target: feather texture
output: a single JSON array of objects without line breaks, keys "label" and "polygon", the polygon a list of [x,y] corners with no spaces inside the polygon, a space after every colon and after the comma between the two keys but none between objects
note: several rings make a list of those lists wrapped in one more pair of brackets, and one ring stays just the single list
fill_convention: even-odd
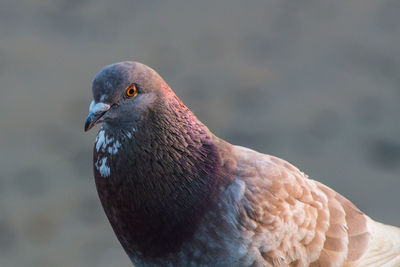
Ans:
[{"label": "feather texture", "polygon": [[[365,215],[347,199],[328,187],[308,177],[291,164],[279,158],[259,153],[247,148],[232,145],[214,136],[177,97],[157,73],[145,65],[133,62],[124,62],[108,66],[99,73],[93,83],[94,101],[85,128],[89,129],[101,118],[105,120],[94,145],[94,175],[99,196],[106,214],[119,240],[135,266],[294,266],[298,267],[375,266],[400,266],[400,228],[377,223]],[[137,85],[139,95],[133,100],[122,98],[125,88],[131,84]]]}]

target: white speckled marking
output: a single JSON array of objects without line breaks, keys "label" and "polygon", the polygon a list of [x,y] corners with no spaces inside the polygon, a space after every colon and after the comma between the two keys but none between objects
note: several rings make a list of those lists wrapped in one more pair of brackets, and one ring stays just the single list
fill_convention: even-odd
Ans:
[{"label": "white speckled marking", "polygon": [[118,152],[118,150],[121,146],[120,142],[118,141],[117,141],[114,143],[109,147],[108,146],[108,150],[109,154],[114,155]]},{"label": "white speckled marking", "polygon": [[130,132],[127,132],[126,135],[130,140],[132,138],[132,134],[134,132],[137,130],[134,128],[132,128],[132,133]]},{"label": "white speckled marking", "polygon": [[96,140],[96,149],[98,153],[100,149],[104,144],[105,140],[105,134],[104,130],[100,130],[98,134]]},{"label": "white speckled marking", "polygon": [[[121,145],[119,141],[117,141],[114,143],[113,144],[114,138],[110,137],[107,135],[106,135],[104,130],[100,130],[96,139],[96,151],[99,152],[100,150],[104,152],[108,151],[111,154],[115,154],[117,153],[119,148]],[[107,148],[108,146],[108,150]]]},{"label": "white speckled marking", "polygon": [[107,145],[109,145],[112,141],[113,143],[114,138],[111,137],[111,138],[106,135],[106,137],[105,141],[103,145],[103,151],[105,149]]},{"label": "white speckled marking", "polygon": [[101,161],[100,159],[96,164],[96,167],[99,171],[102,176],[105,177],[105,178],[110,176],[110,169],[106,164],[107,158],[105,157],[103,157]]}]

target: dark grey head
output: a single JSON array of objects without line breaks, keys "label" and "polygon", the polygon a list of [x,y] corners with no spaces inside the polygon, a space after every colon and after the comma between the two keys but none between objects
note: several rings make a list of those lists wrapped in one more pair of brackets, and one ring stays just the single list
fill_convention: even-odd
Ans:
[{"label": "dark grey head", "polygon": [[174,95],[162,78],[154,70],[147,66],[137,62],[126,61],[109,65],[105,67],[96,75],[92,85],[93,100],[89,109],[89,115],[85,124],[85,131],[89,130],[98,123],[104,122],[108,125],[118,125],[118,127],[130,127],[138,121],[144,112],[160,101]]}]

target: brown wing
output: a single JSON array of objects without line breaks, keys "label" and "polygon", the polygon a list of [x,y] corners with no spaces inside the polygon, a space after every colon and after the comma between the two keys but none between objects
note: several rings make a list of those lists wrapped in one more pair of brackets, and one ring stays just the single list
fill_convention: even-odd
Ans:
[{"label": "brown wing", "polygon": [[249,149],[235,146],[234,153],[237,160],[237,172],[236,177],[246,183],[246,189],[241,219],[241,223],[246,230],[254,232],[251,247],[256,248],[269,266],[342,266],[345,262],[358,260],[367,248],[370,234],[368,233],[365,215],[361,212],[349,201],[331,189],[317,182],[310,179],[296,168],[282,159],[258,153]]}]

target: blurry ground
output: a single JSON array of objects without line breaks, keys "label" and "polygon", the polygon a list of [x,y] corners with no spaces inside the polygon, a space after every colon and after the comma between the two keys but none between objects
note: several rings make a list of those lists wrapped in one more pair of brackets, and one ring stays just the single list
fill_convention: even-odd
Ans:
[{"label": "blurry ground", "polygon": [[127,0],[109,1],[32,0],[18,1],[5,0],[0,6],[0,266],[129,266],[129,262],[112,232],[99,203],[92,176],[91,151],[97,129],[84,135],[83,125],[91,98],[91,81],[97,71],[104,65],[123,60],[138,60],[156,69],[184,101],[215,134],[231,142],[285,158],[310,175],[336,189],[376,220],[400,226],[400,123],[400,2],[396,0],[336,0],[327,4],[317,0],[223,1],[143,1],[136,3]]}]

